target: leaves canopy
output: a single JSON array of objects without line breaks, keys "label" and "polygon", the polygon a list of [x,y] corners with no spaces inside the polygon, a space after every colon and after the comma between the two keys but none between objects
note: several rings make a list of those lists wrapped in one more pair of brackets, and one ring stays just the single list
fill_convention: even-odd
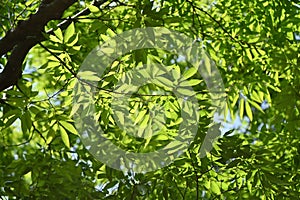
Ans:
[{"label": "leaves canopy", "polygon": [[[300,196],[300,91],[300,56],[299,52],[300,28],[300,18],[298,1],[250,1],[220,0],[216,1],[166,0],[129,0],[95,1],[21,0],[11,1],[5,0],[0,6],[0,50],[1,54],[0,63],[2,70],[0,77],[1,99],[0,114],[0,195],[2,199],[11,198],[24,199],[28,198],[91,199],[296,199]],[[72,117],[78,108],[72,106],[72,101],[74,86],[80,66],[90,51],[100,43],[110,40],[110,37],[128,30],[147,27],[163,27],[180,32],[196,40],[200,40],[199,47],[203,46],[215,63],[222,77],[227,96],[222,125],[224,135],[213,144],[213,149],[207,156],[200,158],[198,153],[212,119],[213,113],[209,95],[202,77],[194,74],[188,63],[169,52],[150,49],[137,50],[118,59],[110,66],[99,82],[99,98],[95,103],[98,111],[97,116],[102,127],[107,128],[106,137],[116,142],[122,148],[137,152],[148,152],[167,145],[182,121],[178,102],[173,95],[163,95],[172,82],[157,79],[156,84],[149,84],[141,87],[136,95],[131,97],[130,107],[134,124],[140,128],[136,136],[129,136],[116,127],[117,121],[122,122],[122,114],[113,116],[111,106],[112,88],[125,73],[151,60],[166,66],[172,66],[172,77],[176,80],[181,74],[189,80],[183,84],[192,86],[199,102],[199,113],[200,117],[197,134],[187,151],[170,165],[156,171],[139,174],[130,171],[126,173],[110,168],[94,158],[84,146],[76,129]],[[163,128],[159,135],[152,135],[159,127],[151,126],[150,115],[153,107],[158,105],[165,117],[160,123]],[[98,81],[99,77],[86,74],[93,81]],[[145,136],[151,140],[137,138]],[[154,93],[159,95],[146,96]],[[49,12],[52,8],[56,12]]]}]

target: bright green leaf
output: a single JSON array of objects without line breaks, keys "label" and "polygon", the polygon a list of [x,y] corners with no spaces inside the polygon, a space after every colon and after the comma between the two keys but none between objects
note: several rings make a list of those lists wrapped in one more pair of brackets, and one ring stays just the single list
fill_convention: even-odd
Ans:
[{"label": "bright green leaf", "polygon": [[67,148],[71,148],[70,147],[69,137],[66,131],[63,127],[59,126],[60,134],[61,132],[61,137],[63,142]]},{"label": "bright green leaf", "polygon": [[74,22],[72,22],[67,28],[64,35],[64,40],[67,44],[68,43],[70,38],[75,34],[75,29]]},{"label": "bright green leaf", "polygon": [[79,135],[75,127],[70,123],[66,121],[61,121],[59,122],[66,130],[75,135]]}]

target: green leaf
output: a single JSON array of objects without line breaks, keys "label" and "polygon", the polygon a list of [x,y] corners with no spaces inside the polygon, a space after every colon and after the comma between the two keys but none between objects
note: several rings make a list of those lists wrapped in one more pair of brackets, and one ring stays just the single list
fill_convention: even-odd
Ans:
[{"label": "green leaf", "polygon": [[174,80],[176,80],[180,79],[181,75],[180,69],[177,65],[173,65],[172,74],[172,78],[173,76]]},{"label": "green leaf", "polygon": [[260,105],[259,106],[256,102],[249,100],[247,100],[251,105],[261,112],[264,113],[264,112]]},{"label": "green leaf", "polygon": [[174,85],[172,81],[164,77],[160,76],[156,77],[156,79],[157,80],[163,85],[169,87],[173,87],[173,85]]},{"label": "green leaf", "polygon": [[248,101],[245,102],[245,107],[248,118],[249,116],[250,121],[254,120],[253,119],[252,111],[250,105]]},{"label": "green leaf", "polygon": [[99,11],[101,10],[97,7],[93,5],[87,5],[88,9],[93,13],[101,12]]},{"label": "green leaf", "polygon": [[70,38],[75,34],[75,29],[74,22],[72,22],[67,28],[64,35],[64,42],[67,43],[68,43]]},{"label": "green leaf", "polygon": [[115,52],[115,49],[114,48],[106,47],[105,48],[101,48],[101,52],[105,53],[106,54],[111,54]]},{"label": "green leaf", "polygon": [[66,45],[70,47],[73,47],[74,50],[79,50],[81,46],[73,46],[78,42],[79,36],[78,38],[78,34],[79,33],[75,34],[69,38],[68,43]]},{"label": "green leaf", "polygon": [[195,91],[189,88],[184,87],[180,87],[176,89],[176,93],[177,92],[182,95],[184,96],[188,96],[191,97],[195,95],[196,94]]},{"label": "green leaf", "polygon": [[75,104],[72,106],[72,109],[70,115],[71,117],[74,116],[74,115],[78,110],[79,109],[81,104],[79,103]]},{"label": "green leaf", "polygon": [[122,125],[126,124],[125,123],[124,113],[120,111],[116,111],[114,112],[117,119],[120,123]]},{"label": "green leaf", "polygon": [[32,3],[36,0],[29,0],[28,2],[27,0],[25,4],[27,8],[29,6],[32,4],[34,4]]},{"label": "green leaf", "polygon": [[55,36],[59,39],[60,42],[63,42],[63,34],[60,28],[56,29],[54,32]]},{"label": "green leaf", "polygon": [[156,140],[169,140],[170,139],[167,135],[161,134],[160,134],[156,136],[155,139]]},{"label": "green leaf", "polygon": [[172,122],[171,121],[170,126],[174,126],[179,124],[183,122],[183,118],[179,117],[181,118],[176,118],[178,119],[174,122]]},{"label": "green leaf", "polygon": [[261,98],[256,91],[252,91],[251,95],[251,99],[252,99],[259,103],[262,103],[263,99],[261,99]]},{"label": "green leaf", "polygon": [[29,132],[31,127],[32,127],[32,124],[31,117],[28,111],[26,112],[22,115],[20,119],[21,121],[21,128],[23,133],[27,133]]},{"label": "green leaf", "polygon": [[211,181],[210,184],[210,188],[212,192],[218,195],[222,194],[221,193],[219,185],[214,181]]},{"label": "green leaf", "polygon": [[141,121],[140,127],[146,127],[150,118],[150,117],[149,113],[148,115],[145,115],[145,117],[142,122]]},{"label": "green leaf", "polygon": [[239,104],[239,115],[240,119],[243,119],[244,111],[244,105],[245,101],[244,98],[241,98]]},{"label": "green leaf", "polygon": [[75,135],[79,135],[75,127],[70,123],[66,121],[61,121],[59,122],[66,130]]},{"label": "green leaf", "polygon": [[210,70],[212,70],[211,61],[209,57],[208,58],[207,54],[203,54],[203,58],[204,56],[203,60],[203,64],[205,68],[205,69],[209,76],[211,76],[212,71]]},{"label": "green leaf", "polygon": [[202,81],[203,83],[203,80],[195,79],[189,79],[191,80],[182,81],[179,85],[183,87],[186,86],[194,86],[200,84]]},{"label": "green leaf", "polygon": [[5,122],[5,127],[8,127],[14,123],[14,122],[20,117],[15,115],[11,117],[6,121]]},{"label": "green leaf", "polygon": [[147,110],[145,109],[141,111],[138,113],[138,115],[135,120],[134,125],[135,125],[144,117],[147,112]]},{"label": "green leaf", "polygon": [[82,71],[78,73],[77,76],[81,79],[91,81],[100,81],[101,79],[102,78],[98,77],[97,73],[92,71]]},{"label": "green leaf", "polygon": [[60,134],[61,132],[61,137],[63,142],[67,148],[71,148],[70,147],[69,137],[65,129],[61,126],[59,126]]},{"label": "green leaf", "polygon": [[55,131],[52,129],[50,129],[47,135],[47,138],[46,143],[49,144],[52,142],[55,137]]},{"label": "green leaf", "polygon": [[103,34],[100,34],[100,36],[105,42],[110,40],[112,38],[108,36]]},{"label": "green leaf", "polygon": [[111,37],[117,36],[116,35],[115,31],[111,30],[113,29],[107,28],[106,33]]},{"label": "green leaf", "polygon": [[190,68],[183,73],[181,80],[185,80],[191,77],[197,73],[198,72],[197,68],[193,67],[191,68]]},{"label": "green leaf", "polygon": [[55,36],[54,35],[50,35],[49,38],[50,40],[56,43],[62,43],[62,41]]}]

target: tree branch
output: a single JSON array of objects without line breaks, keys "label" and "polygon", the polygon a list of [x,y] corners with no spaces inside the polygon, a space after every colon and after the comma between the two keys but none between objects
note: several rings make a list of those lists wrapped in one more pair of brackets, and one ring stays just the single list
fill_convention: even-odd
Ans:
[{"label": "tree branch", "polygon": [[7,33],[5,37],[0,41],[0,56],[1,56],[14,48],[14,46],[30,37],[35,37],[43,31],[45,25],[51,20],[56,19],[60,19],[64,11],[70,6],[76,2],[75,0],[52,0],[50,3],[44,0],[41,4],[36,14],[31,15],[28,20],[19,22],[16,28]]},{"label": "tree branch", "polygon": [[29,39],[21,42],[17,45],[16,45],[11,54],[5,67],[3,71],[0,75],[0,91],[2,91],[7,88],[13,85],[15,85],[21,76],[22,72],[22,64],[28,52],[36,43],[34,39]]},{"label": "tree branch", "polygon": [[41,4],[36,14],[31,15],[28,20],[20,22],[15,29],[7,33],[5,37],[0,40],[0,56],[5,54],[12,50],[12,52],[5,67],[3,71],[0,75],[0,91],[2,91],[10,86],[15,85],[21,76],[22,72],[22,65],[25,58],[30,49],[43,39],[42,33],[46,24],[51,20],[56,19],[60,19],[64,11],[70,6],[76,2],[76,0],[44,0]]},{"label": "tree branch", "polygon": [[[22,65],[25,58],[30,49],[37,44],[45,40],[42,33],[43,33],[45,25],[50,21],[56,19],[60,19],[65,10],[77,1],[75,0],[43,0],[36,14],[30,16],[28,20],[20,22],[15,29],[6,34],[6,36],[0,40],[0,56],[1,56],[12,50],[12,52],[4,69],[0,75],[0,92],[6,89],[11,86],[16,85],[22,74]],[[69,19],[75,19],[80,16],[90,14],[90,10],[86,8],[73,16]],[[72,21],[70,20],[65,20],[58,24],[59,28],[63,29],[67,28]],[[97,1],[94,1],[93,5],[98,7],[103,4],[106,0],[101,0]],[[52,34],[54,30],[50,29],[46,34]]]}]

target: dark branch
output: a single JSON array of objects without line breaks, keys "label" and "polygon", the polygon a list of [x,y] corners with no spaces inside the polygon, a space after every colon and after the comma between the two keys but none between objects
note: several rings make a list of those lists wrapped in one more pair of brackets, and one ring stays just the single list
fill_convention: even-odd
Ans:
[{"label": "dark branch", "polygon": [[17,45],[14,48],[3,71],[0,75],[0,91],[2,91],[7,88],[11,86],[16,84],[22,74],[22,64],[28,52],[36,43],[35,39],[28,39],[21,42]]},{"label": "dark branch", "polygon": [[70,6],[76,2],[75,0],[44,0],[41,4],[36,14],[30,16],[28,20],[20,22],[15,29],[6,34],[6,35],[0,42],[0,56],[5,54],[12,50],[11,54],[5,67],[3,71],[0,75],[0,91],[2,91],[10,86],[15,85],[21,76],[22,72],[22,65],[25,58],[30,49],[43,39],[42,33],[46,24],[51,20],[56,19],[60,19],[64,11]]},{"label": "dark branch", "polygon": [[0,41],[0,56],[1,56],[14,48],[14,46],[23,41],[28,39],[28,37],[35,37],[40,34],[43,30],[45,25],[51,20],[56,19],[60,19],[64,11],[70,6],[76,2],[75,0],[54,0],[49,3],[44,0],[41,4],[36,14],[30,16],[28,20],[19,22],[16,28],[7,33],[5,37]]},{"label": "dark branch", "polygon": [[[9,32],[0,42],[0,56],[5,54],[12,50],[12,52],[4,69],[2,73],[0,73],[0,92],[11,86],[16,85],[22,74],[22,65],[25,58],[30,49],[37,44],[45,40],[42,33],[43,33],[45,25],[51,20],[60,19],[65,10],[77,1],[75,0],[44,0],[41,4],[36,14],[30,16],[28,20],[20,22],[14,30]],[[90,9],[84,9],[69,19],[76,19],[77,17],[90,14]],[[58,24],[58,28],[65,29],[71,22],[71,20],[65,20]],[[93,5],[98,7],[103,4],[105,0],[94,1]],[[46,34],[52,34],[54,30],[49,30]]]}]

